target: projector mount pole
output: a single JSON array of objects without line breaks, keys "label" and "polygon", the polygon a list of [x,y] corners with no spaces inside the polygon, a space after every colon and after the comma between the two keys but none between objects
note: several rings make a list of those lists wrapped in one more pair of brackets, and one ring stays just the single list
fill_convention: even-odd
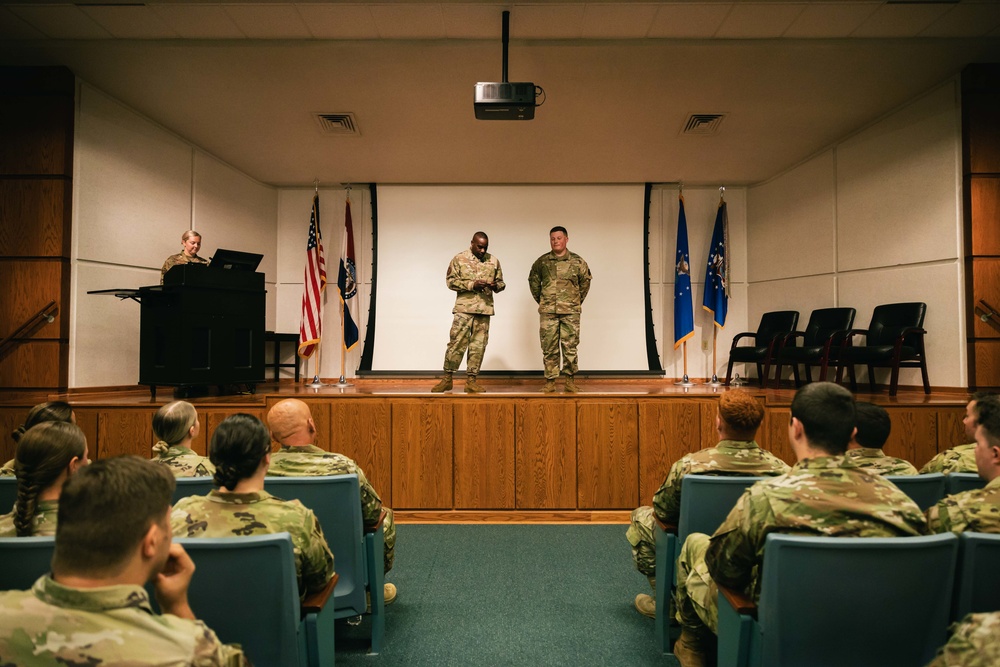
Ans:
[{"label": "projector mount pole", "polygon": [[510,12],[506,10],[502,12],[502,83],[508,83],[508,54],[509,32],[509,22]]}]

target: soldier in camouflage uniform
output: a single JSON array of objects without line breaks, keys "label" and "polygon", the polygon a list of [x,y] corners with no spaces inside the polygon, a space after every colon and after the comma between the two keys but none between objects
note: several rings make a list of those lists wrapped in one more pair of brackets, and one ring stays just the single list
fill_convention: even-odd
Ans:
[{"label": "soldier in camouflage uniform", "polygon": [[979,475],[988,482],[983,489],[971,490],[946,497],[927,510],[927,520],[931,531],[936,533],[969,531],[991,533],[1000,533],[1000,399],[994,396],[980,398],[977,403],[978,427],[976,431],[976,441],[975,455]]},{"label": "soldier in camouflage uniform", "polygon": [[[51,401],[36,405],[29,411],[24,423],[12,432],[11,436],[16,444],[27,430],[40,423],[56,421],[76,424],[76,416],[69,404],[62,401]],[[15,459],[11,459],[0,468],[0,476],[15,476]]]},{"label": "soldier in camouflage uniform", "polygon": [[217,488],[205,496],[189,496],[178,501],[171,515],[172,533],[178,537],[228,537],[289,532],[295,555],[300,597],[323,590],[334,574],[334,558],[313,511],[305,507],[297,500],[286,501],[273,496],[264,490],[264,480],[270,460],[270,435],[265,425],[257,418],[246,414],[236,414],[224,419],[213,435],[210,450],[212,462],[217,467],[214,477]]},{"label": "soldier in camouflage uniform", "polygon": [[977,473],[977,468],[975,456],[975,434],[978,423],[977,405],[979,400],[985,398],[997,395],[990,392],[975,392],[966,406],[966,412],[963,422],[966,436],[970,442],[966,444],[958,445],[936,455],[919,470],[919,474],[956,472],[965,473]]},{"label": "soldier in camouflage uniform", "polygon": [[186,401],[176,401],[162,406],[154,415],[152,423],[154,433],[159,440],[153,447],[153,452],[158,455],[152,461],[168,466],[175,477],[193,477],[212,476],[216,470],[209,458],[195,453],[191,447],[191,441],[200,433],[200,423],[195,407]]},{"label": "soldier in camouflage uniform", "polygon": [[[29,591],[0,591],[0,665],[159,665],[238,666],[247,664],[239,647],[222,645],[213,631],[196,619],[187,601],[187,591],[195,567],[181,546],[172,542],[169,527],[169,510],[175,480],[165,469],[135,456],[109,458],[85,467],[65,485],[51,573],[40,578]],[[163,615],[154,613],[144,585],[152,581]]]},{"label": "soldier in camouflage uniform", "polygon": [[[651,586],[655,592],[655,549],[654,516],[664,523],[675,525],[679,522],[682,478],[689,474],[739,475],[744,476],[769,476],[783,474],[789,470],[789,466],[773,455],[759,448],[754,439],[764,416],[764,406],[743,389],[733,389],[722,394],[719,400],[716,427],[719,440],[717,445],[684,456],[673,464],[665,480],[653,498],[653,506],[642,506],[631,512],[631,524],[626,533],[637,569],[649,578]],[[655,619],[655,597],[640,593],[635,599],[635,607],[642,614]]]},{"label": "soldier in camouflage uniform", "polygon": [[537,303],[540,316],[539,336],[543,355],[545,382],[542,391],[549,394],[556,390],[555,382],[560,373],[560,346],[562,354],[562,374],[566,376],[565,391],[574,393],[580,390],[573,379],[578,370],[577,348],[580,338],[580,324],[582,305],[589,291],[592,277],[589,267],[583,258],[567,249],[568,235],[565,227],[557,226],[550,230],[550,252],[539,257],[532,265],[528,279],[530,292]]},{"label": "soldier in camouflage uniform", "polygon": [[879,475],[917,475],[917,469],[907,460],[885,455],[882,449],[891,431],[891,419],[885,409],[869,402],[857,401],[856,406],[857,421],[855,434],[848,445],[847,458],[858,467]]},{"label": "soldier in camouflage uniform", "polygon": [[[362,469],[351,459],[343,455],[327,451],[315,446],[316,428],[308,404],[298,399],[285,399],[274,405],[268,413],[267,419],[273,440],[280,445],[279,451],[272,454],[268,476],[326,476],[352,474],[358,474],[363,522],[367,528],[376,525],[383,511],[386,515],[383,523],[384,545],[384,573],[393,567],[396,532],[392,510],[383,506],[381,498],[367,479]],[[397,595],[396,585],[390,583],[384,583],[384,604],[392,603]]]},{"label": "soldier in camouflage uniform", "polygon": [[997,667],[1000,663],[1000,611],[994,612],[968,614],[962,621],[953,625],[950,639],[939,651],[935,658],[927,667]]},{"label": "soldier in camouflage uniform", "polygon": [[500,262],[496,257],[487,253],[489,242],[487,235],[480,231],[473,236],[469,250],[464,251],[453,258],[446,273],[446,285],[457,294],[453,311],[454,316],[444,360],[444,377],[432,388],[432,392],[443,392],[453,389],[453,373],[458,369],[467,350],[467,381],[464,390],[469,393],[479,393],[485,391],[477,380],[489,335],[490,320],[494,313],[493,293],[505,290]]},{"label": "soldier in camouflage uniform", "polygon": [[745,492],[713,537],[695,532],[687,538],[679,555],[676,592],[677,618],[683,629],[673,651],[682,666],[703,665],[717,628],[717,582],[759,598],[759,584],[755,576],[763,562],[765,538],[772,532],[837,537],[876,537],[915,536],[927,533],[926,521],[918,506],[891,482],[854,466],[844,455],[855,424],[854,399],[846,389],[829,382],[808,384],[797,392],[792,402],[789,441],[798,461],[788,474],[757,483]]},{"label": "soldier in camouflage uniform", "polygon": [[0,517],[0,537],[51,536],[56,534],[59,500],[65,482],[88,462],[87,443],[82,430],[74,424],[63,422],[43,422],[30,428],[18,442],[16,455],[17,485],[17,498],[12,512]]},{"label": "soldier in camouflage uniform", "polygon": [[200,250],[202,239],[201,235],[197,232],[193,230],[187,230],[182,235],[182,252],[172,255],[166,259],[161,269],[161,284],[166,273],[175,266],[183,264],[197,264],[208,265],[209,261],[204,259],[197,255],[198,250]]}]

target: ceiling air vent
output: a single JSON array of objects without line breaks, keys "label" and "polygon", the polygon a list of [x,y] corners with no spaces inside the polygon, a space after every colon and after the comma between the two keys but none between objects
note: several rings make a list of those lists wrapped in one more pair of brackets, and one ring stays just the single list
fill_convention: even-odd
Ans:
[{"label": "ceiling air vent", "polygon": [[315,113],[314,116],[322,131],[326,134],[345,136],[360,136],[360,132],[355,118],[353,113]]},{"label": "ceiling air vent", "polygon": [[727,114],[692,114],[685,123],[682,134],[695,135],[711,135],[715,134]]}]

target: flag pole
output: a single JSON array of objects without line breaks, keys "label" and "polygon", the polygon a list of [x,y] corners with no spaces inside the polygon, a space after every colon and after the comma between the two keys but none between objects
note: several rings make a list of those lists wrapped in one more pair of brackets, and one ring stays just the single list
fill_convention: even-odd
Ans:
[{"label": "flag pole", "polygon": [[674,384],[679,386],[690,387],[694,385],[689,378],[687,366],[687,342],[686,340],[682,343],[683,363],[683,375],[682,380]]},{"label": "flag pole", "polygon": [[712,364],[713,373],[710,381],[705,383],[706,385],[716,387],[721,385],[716,372],[717,366],[717,339],[718,327],[713,326],[713,341]]}]

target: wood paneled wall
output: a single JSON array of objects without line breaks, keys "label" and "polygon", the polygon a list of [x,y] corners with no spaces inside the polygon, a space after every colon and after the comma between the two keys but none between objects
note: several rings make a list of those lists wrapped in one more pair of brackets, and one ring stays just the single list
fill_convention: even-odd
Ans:
[{"label": "wood paneled wall", "polygon": [[71,220],[75,78],[67,68],[0,68],[0,243],[0,341],[10,335],[53,300],[59,308],[54,322],[44,325],[17,340],[14,349],[0,357],[0,389],[34,389],[66,391],[68,381]]},{"label": "wood paneled wall", "polygon": [[[581,518],[609,511],[620,513],[650,502],[673,462],[685,454],[717,442],[715,398],[579,397],[497,397],[416,399],[373,396],[369,397],[319,397],[306,399],[317,425],[317,447],[342,453],[356,460],[388,506],[428,520],[474,520],[485,517],[513,520]],[[965,441],[962,419],[965,407],[957,403],[948,405],[886,406],[894,425],[885,453],[909,460],[919,467],[938,452]],[[87,434],[92,459],[130,453],[149,457],[154,438],[150,422],[157,405],[141,406],[76,406],[77,421]],[[765,404],[765,418],[757,442],[788,462],[795,461],[786,439],[790,412],[788,402]],[[261,407],[198,405],[202,428],[193,448],[202,453],[219,423],[230,414],[244,411],[262,419],[280,396],[268,396]],[[4,446],[0,456],[5,461],[13,456],[13,444],[7,434],[22,422],[29,408],[0,407]]]},{"label": "wood paneled wall", "polygon": [[1000,312],[989,321],[982,321],[975,309],[981,299],[996,309],[1000,309],[1000,111],[1000,64],[978,64],[968,66],[962,73],[963,190],[965,243],[969,382],[971,388],[1000,388]]}]

